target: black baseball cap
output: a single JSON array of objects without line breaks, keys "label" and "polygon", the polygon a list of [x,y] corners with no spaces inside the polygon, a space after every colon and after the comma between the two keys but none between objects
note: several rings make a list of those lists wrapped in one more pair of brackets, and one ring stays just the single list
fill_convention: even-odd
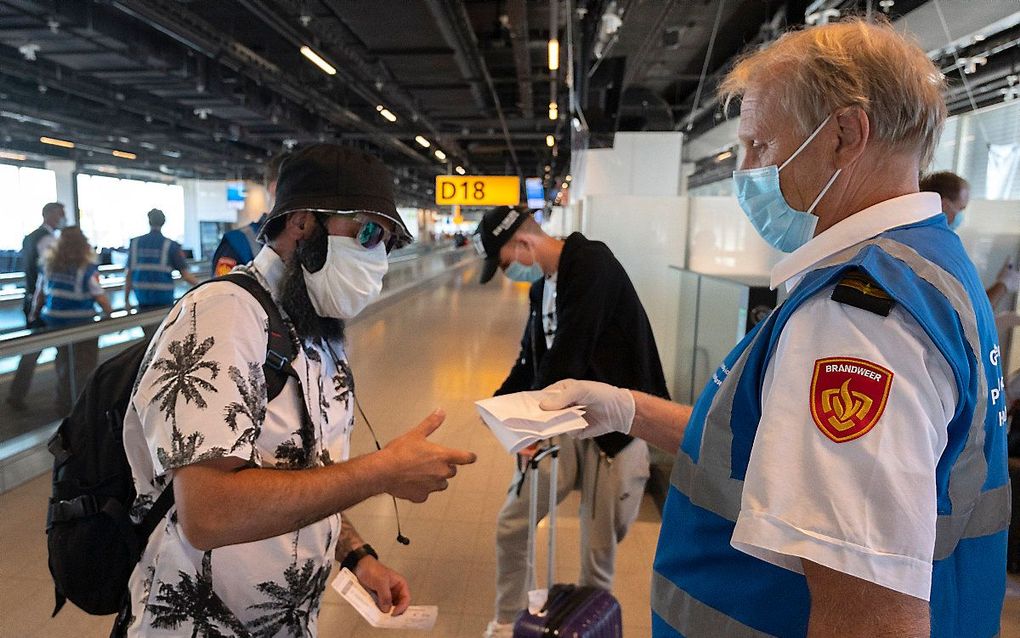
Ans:
[{"label": "black baseball cap", "polygon": [[500,265],[500,250],[509,240],[530,214],[527,210],[504,206],[490,210],[484,215],[475,232],[474,239],[476,250],[485,258],[480,281],[483,285],[493,277]]},{"label": "black baseball cap", "polygon": [[275,204],[262,223],[259,235],[260,240],[269,221],[295,211],[304,210],[339,213],[369,212],[383,216],[394,222],[398,237],[397,248],[408,244],[414,239],[396,210],[392,189],[392,176],[381,160],[361,150],[332,144],[314,144],[292,153],[284,159],[280,167]]}]

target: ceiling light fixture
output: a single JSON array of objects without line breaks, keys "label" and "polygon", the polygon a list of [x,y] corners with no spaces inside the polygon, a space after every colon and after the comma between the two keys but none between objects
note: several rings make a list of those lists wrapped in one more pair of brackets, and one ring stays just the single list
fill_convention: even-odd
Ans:
[{"label": "ceiling light fixture", "polygon": [[114,156],[119,158],[133,160],[137,159],[137,155],[133,153],[118,150],[114,150],[110,152]]},{"label": "ceiling light fixture", "polygon": [[17,161],[23,161],[27,160],[27,156],[24,154],[5,151],[0,151],[0,159],[5,159]]},{"label": "ceiling light fixture", "polygon": [[397,118],[395,114],[394,114],[382,105],[377,105],[376,109],[380,114],[380,115],[391,123],[396,122]]},{"label": "ceiling light fixture", "polygon": [[555,140],[554,136],[550,134],[546,136],[546,143],[547,147],[553,147],[555,144]]},{"label": "ceiling light fixture", "polygon": [[75,148],[75,144],[73,142],[54,138],[46,137],[44,136],[39,138],[39,141],[44,144],[52,145],[70,149]]},{"label": "ceiling light fixture", "polygon": [[456,166],[455,171],[460,175],[464,175],[466,174],[466,170],[461,166]]},{"label": "ceiling light fixture", "polygon": [[302,46],[300,49],[301,54],[303,55],[317,66],[324,72],[329,75],[335,75],[337,72],[336,68],[331,65],[313,50],[307,46]]},{"label": "ceiling light fixture", "polygon": [[420,145],[425,148],[432,146],[429,140],[420,135],[415,136],[415,141]]},{"label": "ceiling light fixture", "polygon": [[965,74],[972,74],[976,72],[978,66],[984,66],[987,62],[987,57],[983,56],[974,56],[972,57],[959,59],[959,64],[963,65]]},{"label": "ceiling light fixture", "polygon": [[558,119],[558,104],[554,101],[549,103],[549,108],[548,115],[549,119],[554,121]]},{"label": "ceiling light fixture", "polygon": [[434,152],[435,157],[440,160],[442,161],[447,159],[447,155],[441,150],[437,148]]},{"label": "ceiling light fixture", "polygon": [[556,71],[559,67],[559,43],[558,39],[554,38],[548,41],[548,67],[550,71]]}]

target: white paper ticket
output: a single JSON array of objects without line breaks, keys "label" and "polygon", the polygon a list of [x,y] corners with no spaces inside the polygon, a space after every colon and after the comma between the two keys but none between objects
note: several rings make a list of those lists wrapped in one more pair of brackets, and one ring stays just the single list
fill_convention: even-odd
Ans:
[{"label": "white paper ticket", "polygon": [[371,626],[379,628],[409,629],[416,630],[432,630],[438,615],[438,606],[409,606],[405,612],[399,616],[393,616],[378,609],[373,597],[358,581],[354,574],[344,567],[331,585]]}]

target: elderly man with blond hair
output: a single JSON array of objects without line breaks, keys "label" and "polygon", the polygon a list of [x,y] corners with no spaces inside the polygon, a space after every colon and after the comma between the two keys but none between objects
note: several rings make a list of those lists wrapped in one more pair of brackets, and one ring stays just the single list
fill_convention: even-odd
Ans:
[{"label": "elderly man with blond hair", "polygon": [[772,271],[772,286],[785,286],[790,296],[726,357],[694,406],[682,406],[636,392],[587,381],[565,381],[550,387],[543,408],[586,405],[585,437],[621,429],[677,454],[654,565],[651,621],[654,636],[966,636],[975,638],[997,636],[1005,587],[1004,562],[1009,505],[1002,375],[991,309],[974,268],[941,212],[938,195],[918,192],[918,174],[930,158],[945,119],[941,75],[922,50],[887,25],[852,20],[794,32],[739,61],[720,87],[724,99],[741,98],[739,138],[747,154],[733,179],[737,199],[764,240],[789,254]]}]

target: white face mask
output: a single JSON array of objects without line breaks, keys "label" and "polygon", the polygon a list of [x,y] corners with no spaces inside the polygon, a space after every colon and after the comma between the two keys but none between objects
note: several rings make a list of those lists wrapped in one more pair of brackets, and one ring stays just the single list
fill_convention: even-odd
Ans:
[{"label": "white face mask", "polygon": [[363,248],[354,237],[329,236],[326,261],[321,269],[313,273],[302,267],[306,287],[313,307],[319,316],[340,319],[351,319],[356,316],[369,304],[377,299],[381,292],[383,278],[388,268],[387,254],[382,243],[371,249]]}]

